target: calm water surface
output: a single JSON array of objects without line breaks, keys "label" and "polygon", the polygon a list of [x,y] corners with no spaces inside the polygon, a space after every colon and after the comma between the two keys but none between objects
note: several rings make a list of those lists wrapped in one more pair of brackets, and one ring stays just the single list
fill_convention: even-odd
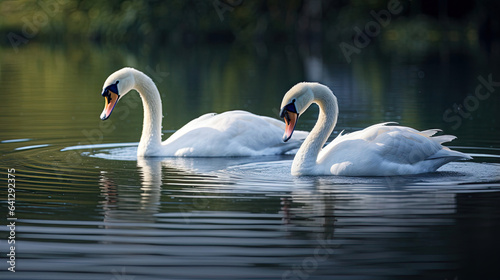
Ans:
[{"label": "calm water surface", "polygon": [[[54,49],[36,46],[33,42],[17,54],[6,48],[0,52],[0,119],[1,123],[0,150],[3,185],[0,191],[2,216],[7,217],[7,169],[14,167],[16,179],[16,273],[7,272],[8,227],[0,226],[0,277],[6,279],[217,279],[500,279],[500,161],[499,88],[458,121],[454,104],[463,104],[465,97],[475,91],[479,76],[500,80],[499,71],[471,56],[443,61],[439,58],[415,61],[373,56],[348,65],[332,57],[311,56],[288,47],[271,50],[260,56],[245,50],[211,48],[145,52],[139,57],[123,51],[90,48]],[[141,69],[155,79],[163,98],[165,138],[193,118],[205,113],[239,109],[276,117],[283,94],[296,82],[306,80],[323,82],[334,90],[339,100],[340,114],[337,132],[357,130],[377,122],[392,121],[419,129],[440,128],[459,137],[450,146],[474,156],[474,161],[447,164],[436,173],[414,176],[371,178],[327,177],[293,177],[289,175],[292,156],[250,158],[182,159],[165,158],[136,160],[135,153],[142,126],[142,107],[138,95],[128,94],[109,120],[103,123],[99,118],[104,103],[99,93],[108,74],[126,65]],[[302,115],[299,129],[310,130],[317,118],[317,108]],[[452,110],[447,119],[444,114],[448,109]]]}]

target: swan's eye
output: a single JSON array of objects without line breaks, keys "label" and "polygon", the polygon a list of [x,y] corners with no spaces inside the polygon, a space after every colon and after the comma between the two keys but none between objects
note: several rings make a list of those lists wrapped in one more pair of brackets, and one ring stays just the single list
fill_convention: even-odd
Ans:
[{"label": "swan's eye", "polygon": [[117,94],[118,96],[119,94],[117,86],[119,82],[120,81],[116,81],[116,83],[112,84],[106,88],[113,93]]},{"label": "swan's eye", "polygon": [[295,113],[298,113],[295,105],[295,98],[293,101],[284,107],[284,110]]},{"label": "swan's eye", "polygon": [[116,81],[116,83],[112,84],[105,88],[105,89],[102,94],[102,96],[108,98],[108,102],[109,101],[111,100],[111,96],[110,92],[118,95],[119,97],[119,93],[118,90],[117,85],[119,82],[120,81]]}]

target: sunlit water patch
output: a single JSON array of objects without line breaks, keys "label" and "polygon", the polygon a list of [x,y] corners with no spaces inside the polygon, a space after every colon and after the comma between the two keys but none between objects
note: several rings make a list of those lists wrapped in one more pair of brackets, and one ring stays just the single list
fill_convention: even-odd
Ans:
[{"label": "sunlit water patch", "polygon": [[23,138],[21,139],[12,139],[4,140],[0,141],[0,143],[4,144],[9,143],[13,143],[24,142],[32,140],[28,138]]}]

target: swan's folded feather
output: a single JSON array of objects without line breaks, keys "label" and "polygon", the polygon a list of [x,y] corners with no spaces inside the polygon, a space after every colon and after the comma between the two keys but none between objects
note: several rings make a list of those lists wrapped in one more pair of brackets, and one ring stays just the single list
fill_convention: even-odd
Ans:
[{"label": "swan's folded feather", "polygon": [[328,172],[335,175],[345,175],[360,176],[375,175],[380,176],[410,174],[435,171],[440,166],[451,161],[463,159],[470,159],[471,157],[460,152],[454,151],[442,146],[441,143],[451,141],[457,137],[450,135],[445,135],[430,137],[441,130],[432,129],[421,132],[412,128],[400,126],[388,126],[384,123],[373,125],[360,131],[338,136],[318,154],[318,165],[328,166]]},{"label": "swan's folded feather", "polygon": [[441,129],[428,129],[430,130],[425,130],[420,132],[420,134],[422,134],[426,136],[430,137],[434,135],[439,132],[443,132],[442,131]]},{"label": "swan's folded feather", "polygon": [[267,117],[260,116],[244,111],[236,111],[230,111],[219,114],[212,113],[203,115],[198,118],[193,120],[177,131],[162,143],[161,156],[217,157],[222,156],[253,156],[279,154],[283,154],[299,147],[308,133],[297,130],[290,142],[285,143],[280,140],[284,130],[285,124],[278,120]]}]

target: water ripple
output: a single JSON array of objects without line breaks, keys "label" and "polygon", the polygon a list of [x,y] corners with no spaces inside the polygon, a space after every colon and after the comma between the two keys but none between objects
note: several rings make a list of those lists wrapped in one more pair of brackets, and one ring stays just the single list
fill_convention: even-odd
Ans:
[{"label": "water ripple", "polygon": [[[217,158],[213,159],[165,158],[136,159],[134,142],[121,145],[116,144],[72,146],[56,144],[35,149],[14,150],[4,156],[5,162],[16,168],[16,217],[16,239],[21,273],[9,274],[9,279],[141,279],[192,278],[215,279],[296,278],[308,268],[309,279],[324,279],[372,275],[376,280],[426,275],[443,279],[459,270],[462,263],[470,261],[464,250],[472,250],[467,244],[485,244],[480,237],[486,233],[496,235],[500,233],[490,222],[500,217],[499,163],[461,162],[448,164],[435,173],[410,176],[371,178],[316,176],[293,177],[289,172],[293,156],[283,156],[252,158]],[[8,234],[8,227],[0,227],[2,235]],[[0,239],[0,246],[7,246],[5,239]],[[493,154],[497,152],[483,150],[484,154]]]}]

